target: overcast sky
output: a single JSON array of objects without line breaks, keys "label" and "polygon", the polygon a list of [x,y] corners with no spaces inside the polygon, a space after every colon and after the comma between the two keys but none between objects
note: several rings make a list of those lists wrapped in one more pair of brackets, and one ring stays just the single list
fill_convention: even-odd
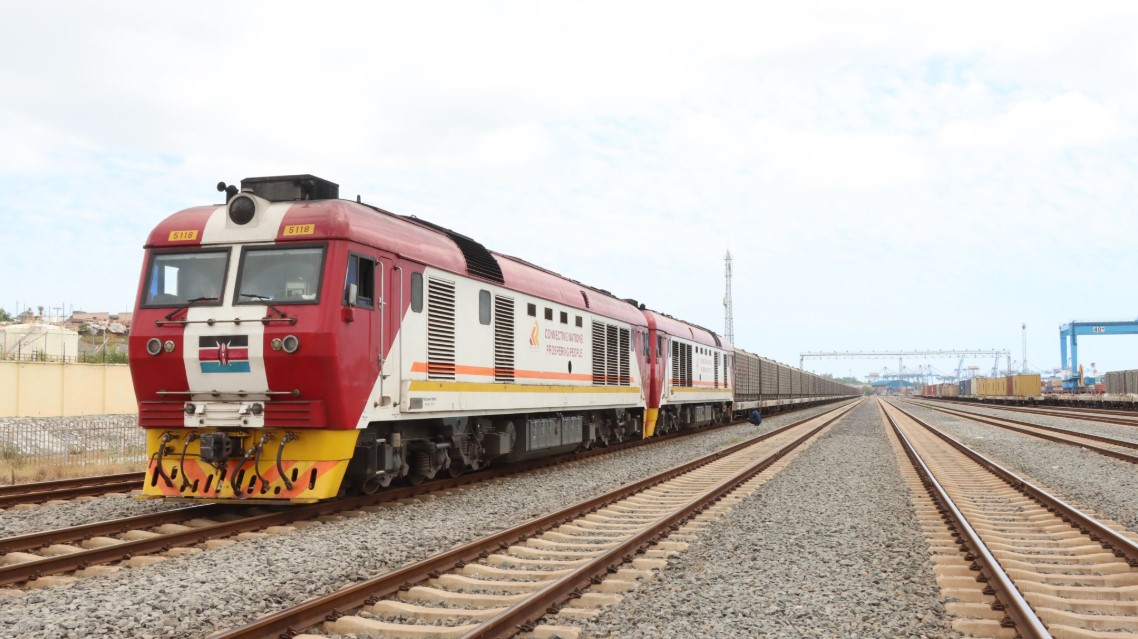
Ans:
[{"label": "overcast sky", "polygon": [[[1040,370],[1059,366],[1058,326],[1072,319],[1136,318],[1138,155],[1138,2],[587,3],[518,2],[198,3],[19,2],[6,5],[0,28],[0,249],[0,305],[122,311],[133,307],[145,238],[154,225],[175,210],[220,201],[213,185],[252,176],[311,173],[341,184],[341,195],[424,218],[578,280],[723,332],[724,252],[734,255],[735,342],[743,348],[796,365],[803,350],[1007,348],[1019,366],[1022,322],[1028,324],[1028,362]],[[1138,367],[1138,337],[1083,337],[1079,361],[1106,370]],[[896,361],[807,360],[810,370],[860,376]],[[936,360],[934,367],[955,373],[958,360]]]}]

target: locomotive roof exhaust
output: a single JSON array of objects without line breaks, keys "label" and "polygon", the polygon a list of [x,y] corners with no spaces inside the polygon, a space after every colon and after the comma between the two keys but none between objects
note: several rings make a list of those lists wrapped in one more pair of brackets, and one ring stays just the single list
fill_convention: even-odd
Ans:
[{"label": "locomotive roof exhaust", "polygon": [[[241,182],[240,191],[249,192],[258,197],[273,202],[333,199],[339,199],[339,185],[310,174],[260,177],[245,178]],[[228,185],[224,182],[219,182],[216,189],[227,194],[227,202],[238,194],[238,188],[233,185]]]}]

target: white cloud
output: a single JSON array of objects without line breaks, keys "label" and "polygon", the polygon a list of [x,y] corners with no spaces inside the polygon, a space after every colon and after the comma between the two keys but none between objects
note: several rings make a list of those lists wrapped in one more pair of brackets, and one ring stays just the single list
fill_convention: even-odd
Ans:
[{"label": "white cloud", "polygon": [[[1055,359],[1052,335],[1041,332],[1077,308],[1091,314],[1126,287],[1138,262],[1124,239],[1138,233],[1138,151],[1130,137],[1138,110],[1138,45],[1130,32],[1138,6],[1128,3],[1068,4],[964,2],[941,8],[901,1],[866,3],[632,3],[328,4],[315,13],[302,3],[84,4],[10,6],[0,30],[0,54],[21,63],[0,66],[0,183],[7,193],[0,219],[21,238],[0,270],[6,308],[17,299],[119,309],[133,300],[142,240],[161,215],[216,199],[213,183],[266,174],[311,172],[340,183],[344,194],[453,227],[501,250],[715,328],[721,327],[722,254],[729,247],[735,255],[736,323],[740,344],[789,362],[810,348],[938,348],[961,334],[995,347],[1019,339],[992,310],[1013,304],[1040,333],[1038,361]],[[90,255],[82,270],[44,255]],[[945,283],[966,286],[967,295],[945,295]],[[1025,283],[1009,292],[1009,273]]]},{"label": "white cloud", "polygon": [[1123,128],[1117,106],[1101,104],[1078,92],[1067,92],[1050,98],[1033,98],[1011,103],[1004,112],[985,118],[949,122],[942,128],[940,137],[944,143],[952,146],[1012,148],[1022,151],[1056,151],[1073,146],[1089,146],[1108,142],[1120,134]]}]

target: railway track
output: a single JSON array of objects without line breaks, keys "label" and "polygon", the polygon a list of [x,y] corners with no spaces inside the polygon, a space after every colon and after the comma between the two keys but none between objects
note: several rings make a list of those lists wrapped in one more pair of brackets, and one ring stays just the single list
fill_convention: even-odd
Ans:
[{"label": "railway track", "polygon": [[[1035,424],[1002,417],[992,417],[964,411],[955,410],[928,403],[910,401],[911,404],[946,414],[1055,442],[1082,448],[1131,463],[1138,464],[1138,455],[1117,449],[1138,450],[1138,443],[1105,436],[1078,432],[1066,429]],[[1114,448],[1104,447],[1098,444],[1105,444]]]},{"label": "railway track", "polygon": [[397,637],[510,637],[520,632],[540,636],[575,637],[572,619],[597,614],[597,607],[619,602],[619,593],[636,587],[638,579],[649,578],[651,570],[664,567],[668,556],[683,549],[702,524],[692,520],[741,487],[746,490],[761,474],[851,410],[856,403],[787,426],[703,458],[391,572],[260,619],[247,626],[212,635],[216,639],[294,636],[300,631],[317,632],[321,623],[331,633]]},{"label": "railway track", "polygon": [[1064,408],[1057,407],[1049,408],[1031,408],[1019,406],[1006,406],[998,404],[975,402],[962,403],[958,402],[947,402],[967,406],[973,406],[997,410],[1055,417],[1059,417],[1138,427],[1138,416],[1133,412],[1102,409]]},{"label": "railway track", "polygon": [[[0,539],[0,589],[20,586],[41,587],[71,582],[77,578],[106,574],[120,568],[114,564],[136,567],[158,562],[165,558],[231,544],[237,541],[291,530],[302,522],[333,516],[358,515],[388,503],[461,488],[478,482],[537,470],[708,431],[701,429],[628,442],[578,453],[486,470],[458,477],[438,480],[419,485],[389,489],[376,494],[314,504],[271,508],[267,505],[253,502],[246,506],[227,504],[206,504],[134,517]],[[814,418],[809,418],[790,425],[800,424]]]},{"label": "railway track", "polygon": [[95,496],[111,493],[128,492],[139,487],[144,479],[144,473],[136,472],[59,480],[44,482],[0,486],[0,509],[22,504],[35,504],[55,500],[65,500],[83,496]]},{"label": "railway track", "polygon": [[1133,535],[1081,511],[962,444],[890,402],[881,402],[882,413],[895,435],[894,447],[901,459],[925,534],[929,540],[938,579],[946,595],[955,601],[946,605],[957,617],[953,628],[972,636],[1040,638],[1057,637],[1078,639],[1137,636],[1138,630],[1138,546]]}]

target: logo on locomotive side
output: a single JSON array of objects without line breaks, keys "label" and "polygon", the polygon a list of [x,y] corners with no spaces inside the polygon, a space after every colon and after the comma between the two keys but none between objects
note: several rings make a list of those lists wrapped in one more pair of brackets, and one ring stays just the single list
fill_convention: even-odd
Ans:
[{"label": "logo on locomotive side", "polygon": [[531,331],[529,342],[531,349],[536,351],[540,349],[539,334],[539,321],[536,319],[534,325]]},{"label": "logo on locomotive side", "polygon": [[199,337],[199,365],[202,373],[245,373],[250,372],[247,335],[240,335],[226,336],[219,336]]}]

